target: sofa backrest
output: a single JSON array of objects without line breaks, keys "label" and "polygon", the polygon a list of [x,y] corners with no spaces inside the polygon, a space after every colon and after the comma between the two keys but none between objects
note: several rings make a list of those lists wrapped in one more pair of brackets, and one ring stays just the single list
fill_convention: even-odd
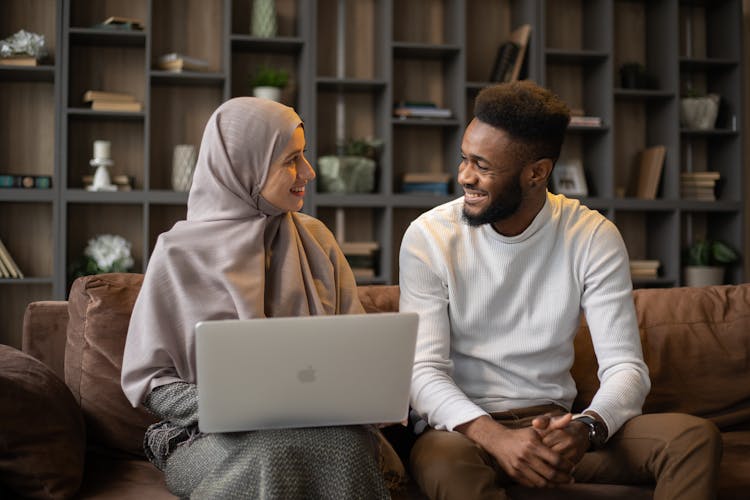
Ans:
[{"label": "sofa backrest", "polygon": [[[750,284],[737,286],[635,290],[634,295],[645,359],[649,367],[653,387],[644,407],[645,412],[678,411],[711,418],[720,428],[739,427],[750,429]],[[154,419],[147,411],[130,407],[120,388],[120,372],[125,339],[130,315],[143,278],[141,274],[115,274],[83,277],[74,282],[68,305],[69,318],[65,354],[65,380],[84,411],[91,444],[104,446],[129,454],[142,455],[142,439],[145,429]],[[572,370],[579,392],[574,408],[579,410],[587,405],[598,388],[597,363],[587,327],[583,321],[575,340],[576,359]],[[367,313],[398,311],[399,286],[372,285],[358,287],[359,297]],[[34,319],[27,315],[27,321],[37,324]]]},{"label": "sofa backrest", "polygon": [[[750,429],[750,284],[690,288],[638,289],[633,292],[644,356],[649,369],[652,387],[643,407],[645,413],[668,412],[681,412],[709,418],[722,429],[737,428]],[[580,410],[591,400],[599,385],[595,374],[598,367],[587,326],[584,321],[576,337],[576,359],[572,370],[578,389],[578,396],[573,408]]]}]

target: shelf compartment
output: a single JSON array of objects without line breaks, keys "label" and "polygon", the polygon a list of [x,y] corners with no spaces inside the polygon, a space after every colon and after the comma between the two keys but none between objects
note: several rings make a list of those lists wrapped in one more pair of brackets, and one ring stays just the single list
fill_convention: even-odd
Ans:
[{"label": "shelf compartment", "polygon": [[464,12],[461,2],[454,0],[411,0],[407,2],[399,2],[398,8],[393,8],[393,40],[400,44],[405,43],[423,44],[428,45],[453,44],[458,43],[457,37],[458,32],[453,25],[463,18]]},{"label": "shelf compartment", "polygon": [[232,67],[231,96],[238,96],[252,95],[252,89],[250,85],[250,80],[252,76],[260,67],[265,65],[286,70],[289,74],[289,83],[282,91],[281,101],[286,105],[298,108],[297,98],[302,90],[300,86],[304,81],[304,75],[300,74],[298,54],[282,52],[242,52],[234,53],[232,59]]},{"label": "shelf compartment", "polygon": [[[153,85],[152,90],[150,116],[149,187],[150,189],[167,190],[172,188],[172,168],[174,147],[179,144],[190,144],[194,146],[197,155],[200,147],[203,133],[207,122],[214,111],[222,103],[223,97],[222,88],[215,86],[185,86]],[[190,103],[189,107],[184,105]]]},{"label": "shelf compartment", "polygon": [[[76,222],[68,225],[66,231],[67,236],[66,241],[65,256],[66,268],[70,269],[81,257],[90,239],[102,234],[115,234],[121,236],[131,243],[131,254],[134,260],[133,272],[141,272],[144,268],[143,243],[143,207],[139,205],[127,204],[105,204],[71,203],[67,205],[68,219]],[[70,276],[66,276],[67,280],[66,291],[71,286]]]},{"label": "shelf compartment", "polygon": [[370,260],[372,264],[371,272],[362,276],[355,270],[361,257],[346,257],[354,271],[358,284],[378,282],[384,282],[388,280],[388,265],[389,249],[384,247],[387,229],[386,210],[382,208],[354,207],[349,207],[345,210],[341,207],[320,207],[316,215],[331,231],[339,242],[379,242],[379,248],[374,251]]},{"label": "shelf compartment", "polygon": [[73,108],[86,106],[82,100],[85,92],[89,90],[97,90],[129,93],[145,107],[146,85],[145,55],[142,49],[129,47],[92,45],[94,46],[73,46],[70,51],[69,90],[67,98],[68,106]]},{"label": "shelf compartment", "polygon": [[610,50],[611,36],[612,4],[608,2],[594,2],[586,0],[543,0],[542,5],[544,12],[544,36],[546,52],[555,51],[575,53],[576,52],[606,53]]},{"label": "shelf compartment", "polygon": [[[82,176],[87,175],[94,175],[95,169],[90,166],[90,161],[93,157],[93,143],[97,140],[107,140],[111,142],[111,158],[115,164],[108,168],[110,176],[125,174],[135,178],[134,189],[138,190],[144,187],[144,126],[143,121],[121,120],[116,117],[101,117],[101,119],[91,119],[87,115],[86,119],[70,119],[68,125],[67,188],[83,188]],[[107,193],[108,194],[127,194],[128,192]]]},{"label": "shelf compartment", "polygon": [[61,7],[61,2],[54,0],[3,0],[0,4],[0,37],[5,38],[23,29],[30,32],[44,35],[46,48],[53,62],[58,52],[57,42],[58,22],[57,14]]},{"label": "shelf compartment", "polygon": [[[277,37],[273,38],[287,38],[297,36],[300,32],[299,27],[300,19],[304,12],[301,12],[302,4],[308,2],[301,2],[297,0],[275,0],[276,15],[277,23]],[[252,2],[247,0],[231,0],[232,36],[245,35],[249,34],[251,30],[252,6]]]},{"label": "shelf compartment", "polygon": [[616,99],[629,100],[666,100],[675,98],[675,93],[670,91],[649,89],[637,89],[615,88],[613,93]]},{"label": "shelf compartment", "polygon": [[406,173],[425,172],[450,173],[452,181],[449,185],[449,190],[453,190],[459,163],[460,139],[462,132],[458,127],[452,128],[418,127],[399,127],[393,134],[392,184],[390,188],[393,193],[401,193],[402,176]]},{"label": "shelf compartment", "polygon": [[679,274],[679,263],[672,257],[679,254],[678,210],[651,210],[633,211],[615,210],[614,220],[621,234],[631,260],[650,260],[655,259],[660,261],[659,277],[675,281]]},{"label": "shelf compartment", "polygon": [[[148,6],[149,2],[146,0],[76,0],[69,2],[70,16],[70,22],[72,30],[89,29],[113,15],[138,19],[144,23],[144,30],[149,28],[145,24],[148,19]],[[107,30],[98,30],[108,33],[134,33],[132,32],[125,32],[106,29]]]},{"label": "shelf compartment", "polygon": [[[354,2],[345,2],[343,25],[344,30],[342,44],[338,43],[338,33],[341,20],[338,8],[341,3],[337,0],[318,0],[317,5],[318,11],[315,17],[317,22],[316,31],[316,75],[323,77],[333,77],[357,79],[373,79],[382,77],[382,48],[388,40],[377,40],[383,36],[383,30],[378,25],[382,8],[376,0],[361,0]],[[342,68],[338,68],[341,57]]]},{"label": "shelf compartment", "polygon": [[208,62],[207,71],[213,73],[221,72],[223,64],[222,57],[224,36],[222,32],[224,13],[222,0],[161,0],[153,3],[152,25],[159,28],[151,30],[151,65],[155,68],[159,57],[171,53],[177,53]]},{"label": "shelf compartment", "polygon": [[55,244],[53,238],[54,230],[53,207],[50,203],[36,202],[0,202],[0,238],[24,275],[29,278],[36,277],[47,277],[53,275],[54,248]]},{"label": "shelf compartment", "polygon": [[[682,210],[680,219],[681,249],[687,248],[695,242],[703,240],[720,240],[741,254],[745,247],[742,239],[743,229],[742,212],[741,208],[736,211],[729,213],[725,212],[707,211],[702,207],[698,207],[694,210]],[[729,266],[725,273],[725,283],[734,284],[744,282],[743,273],[742,254],[739,261]]]},{"label": "shelf compartment", "polygon": [[6,132],[0,135],[0,173],[22,175],[53,175],[56,145],[55,136],[55,85],[47,82],[0,82],[0,116],[7,117]]}]

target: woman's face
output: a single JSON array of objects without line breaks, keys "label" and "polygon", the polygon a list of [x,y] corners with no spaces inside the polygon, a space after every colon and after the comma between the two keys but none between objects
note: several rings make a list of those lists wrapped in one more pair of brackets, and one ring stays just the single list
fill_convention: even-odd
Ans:
[{"label": "woman's face", "polygon": [[300,125],[294,132],[290,140],[277,161],[270,166],[267,178],[261,192],[264,199],[276,207],[286,211],[297,211],[301,209],[304,203],[305,185],[316,177],[314,171],[304,155],[304,149],[306,144],[303,129]]}]

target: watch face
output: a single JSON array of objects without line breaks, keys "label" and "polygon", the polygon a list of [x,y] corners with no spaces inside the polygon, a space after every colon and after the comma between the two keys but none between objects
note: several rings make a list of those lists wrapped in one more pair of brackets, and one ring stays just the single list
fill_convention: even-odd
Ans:
[{"label": "watch face", "polygon": [[576,420],[587,425],[589,428],[589,439],[591,450],[597,450],[604,446],[607,438],[607,431],[604,425],[593,417],[586,415],[576,418]]}]

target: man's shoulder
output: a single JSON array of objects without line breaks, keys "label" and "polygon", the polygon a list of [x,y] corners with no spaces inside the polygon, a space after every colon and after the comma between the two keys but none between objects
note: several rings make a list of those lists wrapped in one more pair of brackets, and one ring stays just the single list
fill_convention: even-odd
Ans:
[{"label": "man's shoulder", "polygon": [[587,231],[593,226],[597,226],[610,224],[615,227],[613,223],[597,210],[589,208],[588,206],[584,205],[577,199],[573,198],[569,198],[563,195],[550,194],[550,201],[553,206],[553,212],[568,225],[580,228]]},{"label": "man's shoulder", "polygon": [[463,203],[463,196],[455,199],[428,210],[418,216],[414,221],[414,223],[430,225],[428,224],[451,224],[461,222]]}]

